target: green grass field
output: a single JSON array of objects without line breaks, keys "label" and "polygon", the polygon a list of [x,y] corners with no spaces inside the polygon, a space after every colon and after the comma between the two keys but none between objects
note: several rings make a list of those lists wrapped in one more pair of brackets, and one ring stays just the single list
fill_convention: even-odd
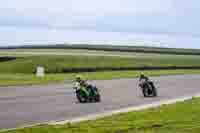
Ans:
[{"label": "green grass field", "polygon": [[0,62],[0,73],[29,73],[29,74],[33,73],[37,66],[44,66],[45,68],[47,73],[63,73],[63,71],[73,72],[74,71],[70,69],[77,69],[77,70],[85,68],[86,69],[111,69],[115,68],[119,69],[123,68],[142,67],[150,67],[154,66],[158,67],[175,66],[200,66],[200,58],[183,58],[185,57],[177,58],[155,58],[151,57],[147,58],[127,58],[117,57],[95,56],[56,56],[50,55],[52,56],[31,56],[22,58],[18,58],[18,59],[5,62]]},{"label": "green grass field", "polygon": [[16,130],[1,132],[4,133],[200,133],[200,98],[195,98],[184,102],[180,102],[176,104],[168,105],[164,105],[158,108],[153,108],[142,111],[132,112],[128,113],[124,113],[92,121],[83,122],[75,124],[57,125],[56,126],[44,125],[27,128]]},{"label": "green grass field", "polygon": [[[72,82],[77,74],[77,73],[57,74],[47,74],[45,77],[41,78],[34,76],[36,75],[30,74],[14,74],[16,73],[10,74],[6,73],[2,73],[1,75],[0,73],[0,86],[7,86],[26,85],[42,84],[61,83],[72,83]],[[200,74],[200,70],[158,70],[154,71],[118,71],[98,72],[90,72],[78,73],[81,74],[87,80],[107,80],[111,79],[128,78],[135,78],[137,77],[142,73],[146,74],[144,75],[155,76],[168,75],[187,74]]]},{"label": "green grass field", "polygon": [[[196,55],[181,55],[159,54],[136,53],[134,52],[121,52],[101,51],[78,49],[15,49],[11,50],[0,50],[0,57],[8,56],[21,57],[14,60],[0,62],[0,86],[13,85],[41,84],[62,82],[68,80],[72,80],[77,72],[83,71],[81,73],[88,79],[102,79],[125,78],[132,78],[137,76],[142,72],[146,73],[151,76],[154,75],[184,74],[196,74],[200,73],[200,70],[170,70],[144,71],[140,71],[136,70],[132,71],[132,68],[149,67],[168,67],[172,66],[183,67],[200,67],[200,56]],[[44,66],[47,74],[44,78],[38,78],[33,74],[37,66]],[[85,56],[81,56],[82,53],[97,54],[101,54],[99,55]],[[131,56],[129,57],[113,57],[110,55],[114,55]],[[87,72],[92,69],[97,72]],[[118,71],[111,71],[116,68]],[[53,55],[57,53],[62,55]],[[67,52],[69,55],[63,55]],[[47,54],[42,56],[42,53]],[[76,55],[71,55],[71,53]],[[122,69],[125,71],[120,71]]]}]

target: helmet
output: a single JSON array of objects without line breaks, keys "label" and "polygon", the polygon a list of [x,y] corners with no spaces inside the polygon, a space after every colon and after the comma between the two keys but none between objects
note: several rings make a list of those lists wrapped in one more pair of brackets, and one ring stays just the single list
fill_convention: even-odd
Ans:
[{"label": "helmet", "polygon": [[80,82],[81,80],[82,82],[83,78],[81,75],[76,75],[75,79],[76,77],[76,81]]},{"label": "helmet", "polygon": [[76,75],[76,78],[81,78],[83,76],[79,75]]},{"label": "helmet", "polygon": [[142,75],[141,73],[140,78],[144,78],[145,77],[143,73]]}]

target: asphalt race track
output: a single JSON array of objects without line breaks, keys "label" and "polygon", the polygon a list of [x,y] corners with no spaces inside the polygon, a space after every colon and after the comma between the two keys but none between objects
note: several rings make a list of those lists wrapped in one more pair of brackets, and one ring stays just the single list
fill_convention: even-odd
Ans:
[{"label": "asphalt race track", "polygon": [[68,84],[63,84],[40,86],[29,86],[7,87],[0,87],[0,128],[13,128],[33,124],[46,122],[54,120],[58,121],[86,115],[98,113],[106,111],[113,110],[126,107],[139,105],[147,103],[148,104],[156,101],[163,100],[167,100],[184,96],[192,95],[198,93],[200,93],[200,89],[199,85],[200,81],[200,75],[179,75],[175,76],[166,76],[156,77],[152,78],[156,85],[158,89],[158,98],[144,98],[138,86],[138,79],[121,79],[113,80],[91,81],[97,85],[97,87],[101,89],[102,101],[101,103],[91,103],[81,104],[77,102],[75,95],[72,89],[72,85]]}]

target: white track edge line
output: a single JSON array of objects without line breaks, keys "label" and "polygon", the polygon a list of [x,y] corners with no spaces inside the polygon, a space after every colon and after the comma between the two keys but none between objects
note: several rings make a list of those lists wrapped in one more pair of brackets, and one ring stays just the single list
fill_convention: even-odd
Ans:
[{"label": "white track edge line", "polygon": [[194,97],[200,97],[200,93],[198,94],[193,95],[189,96],[186,96],[182,97],[169,100],[162,100],[148,104],[146,104],[130,107],[120,109],[116,110],[107,111],[102,113],[98,113],[84,116],[71,119],[69,119],[62,121],[58,121],[50,122],[49,125],[61,125],[71,123],[76,123],[84,121],[93,120],[100,118],[105,118],[103,117],[111,116],[116,114],[125,113],[133,111],[137,111],[146,109],[155,107],[159,107],[159,106],[163,105],[167,104],[165,105],[172,104],[177,102],[181,102],[183,101],[192,99]]},{"label": "white track edge line", "polygon": [[130,107],[120,109],[116,110],[107,111],[107,112],[93,114],[80,117],[69,119],[61,121],[53,121],[45,122],[34,124],[26,125],[15,128],[4,129],[0,129],[0,132],[14,130],[16,130],[30,127],[37,126],[44,124],[51,125],[58,125],[71,124],[85,121],[94,120],[101,118],[107,117],[110,116],[117,114],[130,112],[133,111],[137,111],[160,106],[163,105],[173,104],[177,102],[181,102],[192,99],[194,97],[200,97],[200,93],[192,95],[189,96],[185,96],[177,98],[166,100],[162,100],[148,104],[146,104]]}]

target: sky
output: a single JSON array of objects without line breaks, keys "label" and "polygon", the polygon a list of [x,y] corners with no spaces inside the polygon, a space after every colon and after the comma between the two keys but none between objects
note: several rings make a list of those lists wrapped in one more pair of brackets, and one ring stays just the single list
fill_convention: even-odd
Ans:
[{"label": "sky", "polygon": [[173,47],[196,48],[200,48],[198,44],[200,41],[200,19],[198,14],[200,11],[200,1],[196,0],[119,0],[59,0],[55,1],[45,0],[3,0],[0,5],[0,45],[4,46],[7,45],[36,44],[45,43],[43,44],[52,43],[83,43],[100,44],[133,45],[147,45],[156,46]]}]

